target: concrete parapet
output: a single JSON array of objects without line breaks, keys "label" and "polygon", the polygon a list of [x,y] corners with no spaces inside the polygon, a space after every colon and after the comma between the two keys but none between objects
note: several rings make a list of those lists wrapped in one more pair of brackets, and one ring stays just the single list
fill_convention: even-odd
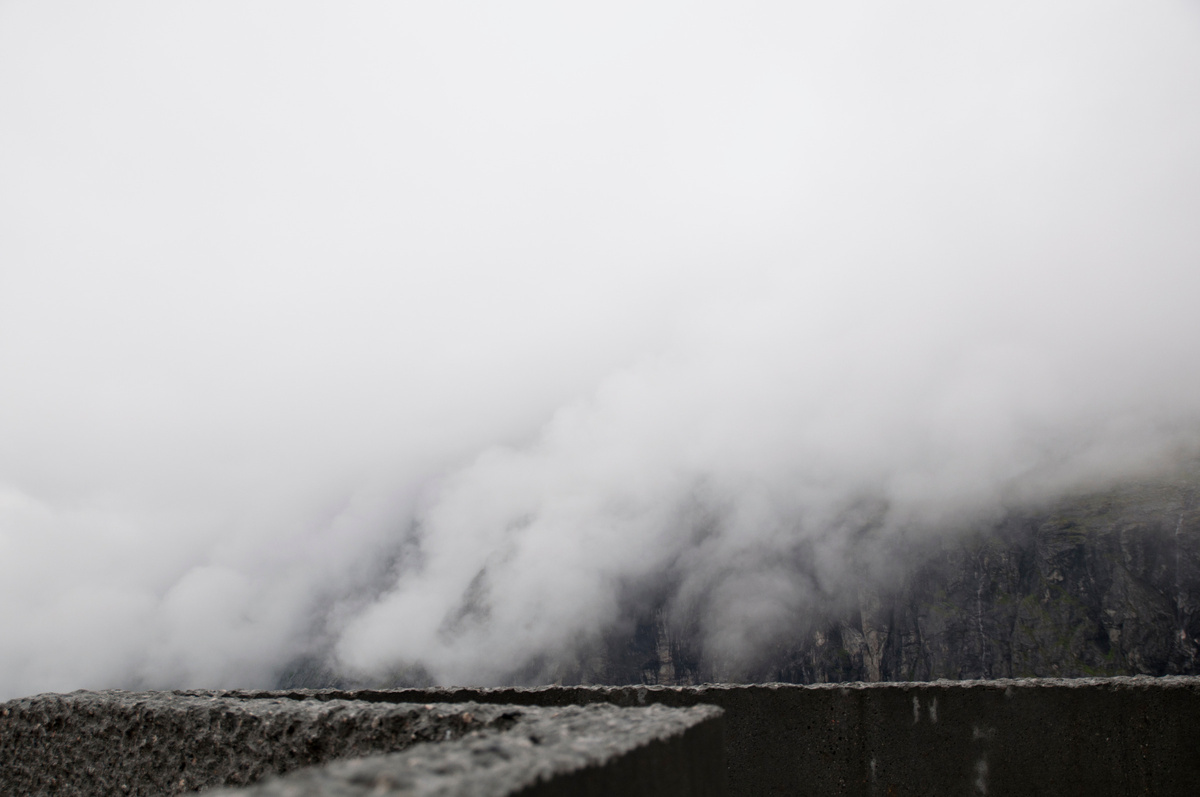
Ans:
[{"label": "concrete parapet", "polygon": [[676,687],[657,686],[327,691],[290,693],[323,699],[479,701],[529,705],[554,706],[603,702],[620,706],[712,704],[724,708],[729,795],[1108,795],[1113,794],[1200,795],[1200,677],[1116,677],[1109,678],[802,685],[779,684]]},{"label": "concrete parapet", "polygon": [[[234,773],[263,774],[341,758],[399,751],[397,755],[342,764],[254,787],[257,797],[329,794],[716,794],[723,784],[734,795],[1200,795],[1200,677],[1138,677],[864,684],[655,686],[184,693],[165,695],[80,693],[19,700],[0,706],[0,794],[172,794],[208,783],[242,784]],[[413,743],[447,736],[450,742],[407,749]],[[691,707],[691,714],[657,713]]]},{"label": "concrete parapet", "polygon": [[[721,709],[701,705],[683,710],[659,706],[634,711],[610,705],[555,708],[466,703],[413,703],[329,698],[313,699],[221,693],[132,693],[115,691],[43,695],[0,704],[0,795],[174,795],[206,787],[250,784],[272,775],[310,767],[284,779],[269,779],[248,790],[222,791],[221,795],[476,795],[642,794],[716,796],[725,793]],[[337,767],[313,767],[341,759]]]}]

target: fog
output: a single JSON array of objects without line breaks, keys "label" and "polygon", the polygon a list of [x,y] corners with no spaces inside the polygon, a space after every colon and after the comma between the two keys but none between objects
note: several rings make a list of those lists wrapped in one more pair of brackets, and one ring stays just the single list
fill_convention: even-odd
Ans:
[{"label": "fog", "polygon": [[705,648],[732,668],[796,620],[887,569],[888,542],[954,531],[1023,503],[1142,472],[1200,451],[1200,6],[1193,2],[642,3],[102,3],[8,0],[0,4],[0,698],[71,689],[268,686],[300,656],[363,680],[418,667],[439,683],[501,683],[532,662],[557,660],[619,619],[623,591],[671,575],[669,606],[702,609]]}]

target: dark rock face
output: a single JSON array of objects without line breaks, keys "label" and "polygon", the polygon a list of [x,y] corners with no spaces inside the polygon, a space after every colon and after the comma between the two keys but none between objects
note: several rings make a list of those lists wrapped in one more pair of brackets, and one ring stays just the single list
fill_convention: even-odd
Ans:
[{"label": "dark rock face", "polygon": [[[1038,506],[1010,510],[1006,516],[960,529],[912,530],[908,540],[889,535],[882,553],[871,548],[872,522],[883,510],[868,503],[846,529],[865,535],[856,545],[886,564],[867,566],[857,584],[850,577],[826,589],[806,563],[813,555],[800,546],[788,565],[797,577],[815,584],[816,599],[788,620],[781,633],[774,627],[743,660],[732,664],[706,649],[708,606],[679,606],[680,572],[666,572],[623,587],[619,622],[583,641],[561,659],[535,658],[514,669],[504,681],[514,684],[633,684],[692,685],[717,682],[823,683],[1052,677],[1200,675],[1200,463],[1192,463],[1168,474]],[[295,662],[279,676],[280,688],[430,687],[435,681],[417,665],[370,683],[349,682],[316,657]]]},{"label": "dark rock face", "polygon": [[841,609],[797,619],[796,628],[748,670],[725,673],[706,659],[696,628],[672,624],[660,607],[643,607],[632,633],[607,640],[607,648],[584,679],[592,682],[690,684],[708,680],[775,681],[798,683],[1130,675],[1199,674],[1200,662],[1200,474],[1195,472],[1067,499],[1051,506],[1014,513],[994,524],[965,534],[950,533],[899,552],[901,571],[883,586],[861,586]]}]

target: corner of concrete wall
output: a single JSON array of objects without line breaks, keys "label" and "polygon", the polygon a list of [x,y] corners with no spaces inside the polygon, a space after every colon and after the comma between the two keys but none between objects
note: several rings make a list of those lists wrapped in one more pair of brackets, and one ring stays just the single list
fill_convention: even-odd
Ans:
[{"label": "corner of concrete wall", "polygon": [[235,693],[80,693],[38,696],[0,705],[0,795],[174,795],[210,787],[258,784],[206,794],[246,797],[321,795],[465,795],[489,797],[516,795],[618,794],[678,797],[719,797],[725,793],[722,710],[707,705],[675,710],[658,704],[634,710],[605,704],[556,708],[470,703],[416,703],[242,695]]},{"label": "corner of concrete wall", "polygon": [[[352,754],[380,766],[378,753],[396,749],[409,777],[438,757],[405,752],[397,739],[422,740],[420,728],[462,740],[438,748],[464,772],[484,761],[521,761],[505,794],[718,794],[723,786],[732,795],[989,795],[1200,794],[1200,677],[1023,679],[1001,681],[800,685],[776,684],[681,687],[603,687],[186,693],[162,698],[111,693],[46,696],[0,705],[0,794],[93,794],[178,793],[209,765],[215,773],[232,761],[276,772]],[[122,774],[147,766],[157,791],[123,790]],[[596,741],[592,759],[571,757],[586,738]],[[545,741],[576,730],[575,740],[558,747]],[[723,708],[723,726],[699,715]],[[687,709],[673,720],[660,711]],[[682,715],[693,719],[669,731]],[[621,750],[605,746],[622,738]],[[313,772],[335,773],[338,765]]]},{"label": "corner of concrete wall", "polygon": [[[421,699],[462,700],[548,706],[605,702],[620,706],[709,704],[724,708],[729,794],[734,795],[1077,795],[1112,794],[1199,795],[1200,787],[1200,677],[1173,676],[1161,678],[1031,679],[897,683],[798,685],[790,684],[536,688],[397,690],[356,693],[369,700]],[[327,693],[309,693],[312,698],[327,699]]]}]

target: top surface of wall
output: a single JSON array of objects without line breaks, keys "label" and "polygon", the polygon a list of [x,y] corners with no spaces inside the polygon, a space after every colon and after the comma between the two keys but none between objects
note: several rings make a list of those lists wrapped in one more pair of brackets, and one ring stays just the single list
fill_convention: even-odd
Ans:
[{"label": "top surface of wall", "polygon": [[174,693],[116,692],[38,695],[0,705],[0,793],[28,795],[179,794],[208,786],[252,783],[268,775],[349,758],[356,762],[329,769],[315,767],[286,780],[265,783],[248,793],[263,795],[462,795],[498,797],[536,786],[545,794],[585,793],[597,785],[629,794],[718,795],[724,782],[720,710],[706,705],[679,710],[658,705],[636,710],[603,705],[550,708],[467,703],[407,703]]},{"label": "top surface of wall", "polygon": [[245,789],[206,792],[214,797],[503,797],[519,794],[528,797],[568,797],[616,795],[655,797],[717,797],[724,794],[724,770],[718,709],[707,705],[678,710],[656,705],[640,709],[593,705],[518,709],[514,724],[500,732],[475,731],[454,742],[418,745],[396,754],[334,762],[327,766],[310,768]]}]

